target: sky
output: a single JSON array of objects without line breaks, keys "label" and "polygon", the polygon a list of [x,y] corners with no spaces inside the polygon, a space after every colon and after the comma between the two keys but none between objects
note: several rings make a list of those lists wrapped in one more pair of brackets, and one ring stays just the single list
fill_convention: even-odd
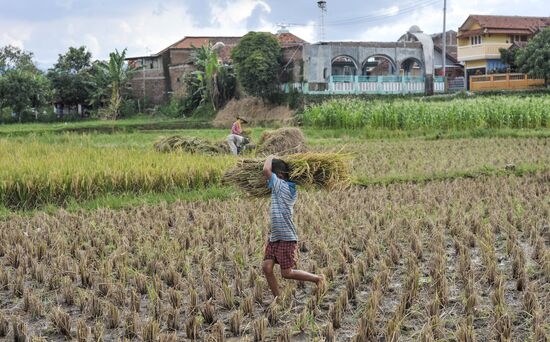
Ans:
[{"label": "sky", "polygon": [[[128,56],[142,56],[156,53],[185,36],[225,36],[242,35],[249,31],[265,31],[276,32],[280,24],[286,24],[291,32],[310,42],[321,41],[320,13],[315,0],[77,0],[0,0],[0,46],[13,45],[32,52],[39,67],[46,69],[55,63],[59,54],[65,53],[70,46],[86,46],[92,54],[94,59],[105,59],[111,50],[128,48]],[[426,33],[443,32],[443,0],[327,0],[327,10],[325,20],[325,40],[368,41],[395,41],[413,25],[417,25]],[[447,29],[457,30],[470,14],[550,16],[550,0],[447,0]]]}]

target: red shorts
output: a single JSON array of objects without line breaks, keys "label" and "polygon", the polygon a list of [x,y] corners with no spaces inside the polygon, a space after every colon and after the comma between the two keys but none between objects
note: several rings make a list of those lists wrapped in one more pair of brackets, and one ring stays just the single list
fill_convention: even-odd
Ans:
[{"label": "red shorts", "polygon": [[297,242],[293,241],[280,241],[272,242],[268,241],[265,250],[264,261],[269,259],[273,260],[280,265],[281,269],[287,269],[296,267],[297,258],[296,254],[297,250]]}]

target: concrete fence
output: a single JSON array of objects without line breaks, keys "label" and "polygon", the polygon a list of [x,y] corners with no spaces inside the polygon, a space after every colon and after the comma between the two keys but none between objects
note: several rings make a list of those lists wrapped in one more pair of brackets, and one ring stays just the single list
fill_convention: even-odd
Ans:
[{"label": "concrete fence", "polygon": [[[331,76],[324,90],[312,90],[308,83],[288,83],[282,85],[282,90],[288,92],[295,90],[307,94],[329,95],[334,94],[420,94],[425,92],[426,81],[424,77],[394,76]],[[442,93],[445,91],[445,81],[443,77],[434,77],[434,93]]]},{"label": "concrete fence", "polygon": [[490,75],[470,76],[470,90],[473,91],[493,90],[510,89],[528,89],[534,87],[544,86],[544,79],[533,79],[524,74],[494,74]]}]

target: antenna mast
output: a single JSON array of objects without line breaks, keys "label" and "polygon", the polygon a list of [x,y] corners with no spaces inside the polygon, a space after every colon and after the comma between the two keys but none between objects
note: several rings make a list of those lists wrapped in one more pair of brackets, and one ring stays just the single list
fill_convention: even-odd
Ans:
[{"label": "antenna mast", "polygon": [[325,22],[325,18],[327,11],[327,1],[323,0],[321,0],[317,2],[317,3],[320,10],[320,41],[325,41],[326,39]]}]

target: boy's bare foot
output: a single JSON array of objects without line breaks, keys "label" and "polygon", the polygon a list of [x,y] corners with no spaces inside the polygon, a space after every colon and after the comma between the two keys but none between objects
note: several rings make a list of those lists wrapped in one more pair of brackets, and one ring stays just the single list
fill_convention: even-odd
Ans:
[{"label": "boy's bare foot", "polygon": [[322,273],[321,275],[318,275],[318,279],[316,282],[316,287],[317,285],[316,292],[319,293],[321,295],[323,295],[326,291],[326,282],[325,277]]}]

